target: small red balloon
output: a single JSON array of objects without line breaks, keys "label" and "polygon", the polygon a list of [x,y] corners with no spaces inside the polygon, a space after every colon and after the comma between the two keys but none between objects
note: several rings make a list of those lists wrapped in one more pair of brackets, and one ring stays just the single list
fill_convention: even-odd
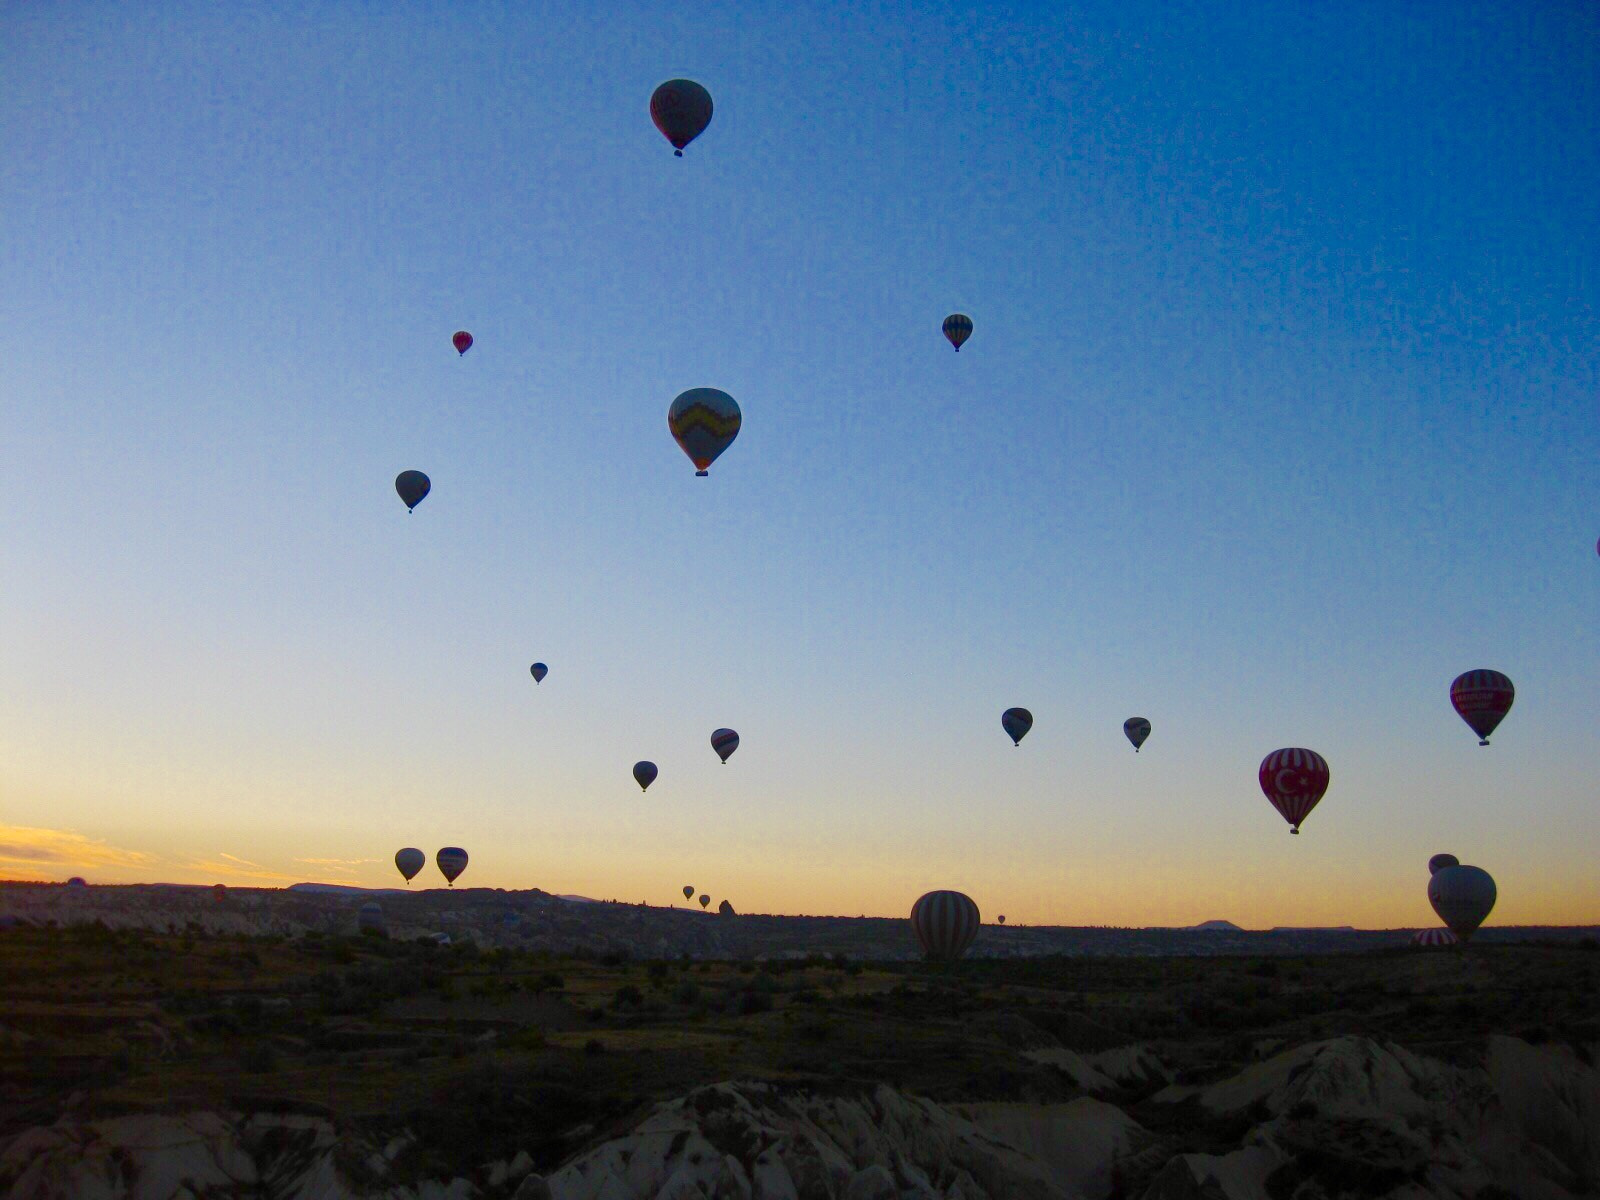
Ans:
[{"label": "small red balloon", "polygon": [[452,339],[452,343],[459,355],[464,355],[473,344],[473,336],[468,332],[463,330],[455,333]]}]

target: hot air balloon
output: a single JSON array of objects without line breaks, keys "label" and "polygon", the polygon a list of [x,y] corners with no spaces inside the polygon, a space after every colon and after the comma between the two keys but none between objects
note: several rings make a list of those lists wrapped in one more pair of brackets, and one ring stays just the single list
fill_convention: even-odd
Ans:
[{"label": "hot air balloon", "polygon": [[1004,925],[1006,921],[1006,917],[1002,914],[1003,915],[999,915],[998,920],[1001,925]]},{"label": "hot air balloon", "polygon": [[733,443],[741,428],[742,414],[738,404],[726,393],[714,388],[696,388],[680,393],[670,406],[668,416],[669,430],[683,451],[696,466],[696,476],[707,476],[710,464]]},{"label": "hot air balloon", "polygon": [[633,776],[640,786],[642,791],[647,790],[651,783],[656,779],[658,772],[657,765],[646,759],[635,763],[633,767]]},{"label": "hot air balloon", "polygon": [[1287,748],[1272,752],[1262,762],[1259,769],[1260,786],[1268,799],[1291,826],[1290,833],[1299,834],[1299,827],[1326,792],[1331,778],[1327,762],[1318,753],[1300,748]]},{"label": "hot air balloon", "polygon": [[733,730],[728,728],[720,728],[712,732],[710,740],[712,748],[724,765],[733,752],[737,749],[740,743],[739,735]]},{"label": "hot air balloon", "polygon": [[398,494],[410,511],[425,498],[431,488],[431,482],[426,474],[416,470],[407,470],[400,473],[395,480],[395,487]]},{"label": "hot air balloon", "polygon": [[1125,735],[1132,744],[1137,753],[1144,742],[1151,733],[1152,726],[1148,719],[1140,717],[1132,717],[1125,721],[1123,727]]},{"label": "hot air balloon", "polygon": [[698,902],[703,909],[709,905],[711,898],[706,894],[700,894]]},{"label": "hot air balloon", "polygon": [[979,909],[969,897],[957,891],[941,890],[927,893],[918,899],[913,907],[910,918],[913,930],[927,958],[937,961],[954,961],[962,956],[977,934],[980,923]]},{"label": "hot air balloon", "polygon": [[536,662],[531,665],[530,670],[532,676],[537,684],[542,683],[548,672],[548,667],[543,662]]},{"label": "hot air balloon", "polygon": [[1450,691],[1451,702],[1458,714],[1480,738],[1480,746],[1489,746],[1488,737],[1511,709],[1514,699],[1514,690],[1511,680],[1499,671],[1478,669],[1463,673],[1453,681]]},{"label": "hot air balloon", "polygon": [[1497,890],[1493,879],[1486,871],[1472,865],[1456,865],[1442,868],[1429,879],[1428,898],[1435,911],[1448,928],[1462,941],[1466,941],[1488,916],[1497,899]]},{"label": "hot air balloon", "polygon": [[364,934],[386,934],[386,922],[382,907],[375,901],[370,901],[365,903],[360,907],[357,918],[358,930]]},{"label": "hot air balloon", "polygon": [[673,79],[659,85],[652,95],[650,102],[650,115],[657,128],[675,148],[675,156],[682,157],[684,148],[706,129],[714,112],[712,98],[704,87],[693,81],[682,79]]},{"label": "hot air balloon", "polygon": [[474,342],[473,336],[465,330],[455,332],[452,338],[452,343],[459,355],[464,355]]},{"label": "hot air balloon", "polygon": [[1428,947],[1452,946],[1458,943],[1457,937],[1447,929],[1431,928],[1416,931],[1410,940],[1413,946]]},{"label": "hot air balloon", "polygon": [[468,862],[467,852],[457,847],[446,847],[439,850],[436,855],[436,864],[451,887],[456,878],[466,869]]},{"label": "hot air balloon", "polygon": [[1020,740],[1029,732],[1033,724],[1033,716],[1026,708],[1014,707],[1004,711],[1001,718],[1003,730],[1012,738],[1014,746],[1020,746]]},{"label": "hot air balloon", "polygon": [[1446,853],[1432,855],[1428,862],[1428,868],[1430,875],[1436,874],[1440,869],[1459,865],[1459,859],[1452,854]]},{"label": "hot air balloon", "polygon": [[407,847],[396,852],[394,859],[396,866],[408,884],[423,868],[426,862],[426,857],[424,852],[417,848]]},{"label": "hot air balloon", "polygon": [[942,326],[943,334],[958,353],[963,343],[970,337],[973,330],[973,323],[969,317],[963,314],[955,313],[946,317]]},{"label": "hot air balloon", "polygon": [[692,898],[694,894],[694,889],[693,885],[685,885],[682,890],[685,899],[688,900]]},{"label": "hot air balloon", "polygon": [[70,888],[85,888],[88,886],[84,877],[78,876],[72,876],[66,882],[66,886]]},{"label": "hot air balloon", "polygon": [[227,895],[227,890],[225,885],[219,883],[215,885],[212,890],[214,900],[218,903],[225,902]]}]

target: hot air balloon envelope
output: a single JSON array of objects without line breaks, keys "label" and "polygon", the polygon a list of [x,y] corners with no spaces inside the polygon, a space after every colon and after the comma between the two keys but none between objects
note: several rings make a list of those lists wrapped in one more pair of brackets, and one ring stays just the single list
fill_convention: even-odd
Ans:
[{"label": "hot air balloon envelope", "polygon": [[536,662],[531,665],[530,670],[532,676],[537,684],[542,682],[548,673],[548,667],[543,662]]},{"label": "hot air balloon envelope", "polygon": [[674,147],[676,156],[681,157],[683,149],[706,129],[714,112],[712,98],[704,87],[694,81],[683,79],[673,79],[659,85],[650,99],[650,115],[657,128]]},{"label": "hot air balloon envelope", "polygon": [[969,897],[957,891],[940,890],[927,893],[918,899],[913,907],[910,918],[913,930],[927,958],[937,961],[954,961],[963,955],[977,934],[980,923],[979,909]]},{"label": "hot air balloon envelope", "polygon": [[1428,885],[1428,898],[1437,915],[1460,940],[1466,941],[1489,915],[1497,899],[1497,890],[1493,879],[1486,871],[1471,865],[1446,866],[1431,876]]},{"label": "hot air balloon envelope", "polygon": [[1455,855],[1446,853],[1432,855],[1428,862],[1428,868],[1430,875],[1436,874],[1441,868],[1459,865],[1459,860]]},{"label": "hot air balloon envelope", "polygon": [[699,904],[704,909],[709,905],[711,897],[703,893],[699,898]]},{"label": "hot air balloon envelope", "polygon": [[1258,774],[1260,786],[1267,798],[1291,826],[1291,833],[1298,833],[1300,825],[1324,795],[1332,778],[1327,762],[1318,753],[1302,748],[1285,748],[1270,753],[1261,763]]},{"label": "hot air balloon envelope", "polygon": [[1032,714],[1026,708],[1014,707],[1004,711],[1001,718],[1004,731],[1011,737],[1015,746],[1019,745],[1021,740],[1029,731],[1033,724]]},{"label": "hot air balloon envelope", "polygon": [[1152,727],[1149,720],[1141,717],[1133,717],[1125,721],[1123,726],[1125,735],[1132,744],[1137,753],[1151,732]]},{"label": "hot air balloon envelope", "polygon": [[416,470],[407,470],[400,473],[395,480],[396,491],[410,511],[430,492],[431,482],[426,474]]},{"label": "hot air balloon envelope", "polygon": [[726,393],[714,388],[695,388],[681,393],[670,405],[668,417],[669,429],[682,450],[697,468],[697,475],[707,475],[709,466],[733,443],[742,426],[742,413],[737,403]]},{"label": "hot air balloon envelope", "polygon": [[734,730],[726,728],[719,728],[712,733],[710,741],[713,749],[725,765],[727,760],[740,744],[740,737]]},{"label": "hot air balloon envelope", "polygon": [[647,789],[656,778],[658,773],[657,765],[645,759],[635,763],[633,769],[633,776],[643,791]]},{"label": "hot air balloon envelope", "polygon": [[694,894],[694,889],[693,885],[685,885],[682,890],[684,896],[686,900],[691,899]]},{"label": "hot air balloon envelope", "polygon": [[361,906],[357,920],[359,932],[367,933],[386,933],[386,923],[383,910],[377,902],[369,901]]},{"label": "hot air balloon envelope", "polygon": [[1417,930],[1410,939],[1413,946],[1430,947],[1452,946],[1458,943],[1457,937],[1447,929],[1429,929]]},{"label": "hot air balloon envelope", "polygon": [[452,338],[452,343],[459,355],[464,355],[473,344],[474,339],[469,332],[462,330],[455,333]]},{"label": "hot air balloon envelope", "polygon": [[397,868],[408,883],[422,870],[426,862],[426,857],[424,852],[416,848],[406,847],[396,852],[394,860]]},{"label": "hot air balloon envelope", "polygon": [[970,318],[964,314],[956,313],[946,317],[942,326],[944,335],[958,352],[962,345],[970,336],[973,330],[973,324]]},{"label": "hot air balloon envelope", "polygon": [[1499,671],[1478,669],[1463,673],[1453,681],[1450,691],[1452,705],[1461,717],[1480,738],[1480,745],[1487,746],[1489,736],[1508,713],[1514,701],[1514,690],[1511,680]]},{"label": "hot air balloon envelope", "polygon": [[227,891],[226,886],[219,883],[213,887],[213,896],[215,901],[219,903],[225,902],[227,895]]},{"label": "hot air balloon envelope", "polygon": [[439,850],[436,855],[436,864],[451,886],[466,868],[468,863],[467,852],[457,847],[446,847]]}]

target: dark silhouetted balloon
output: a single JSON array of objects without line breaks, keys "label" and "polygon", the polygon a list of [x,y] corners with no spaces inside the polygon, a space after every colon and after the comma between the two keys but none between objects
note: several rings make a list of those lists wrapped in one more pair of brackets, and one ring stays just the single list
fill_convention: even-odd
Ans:
[{"label": "dark silhouetted balloon", "polygon": [[1445,866],[1429,878],[1428,898],[1435,911],[1448,928],[1462,941],[1467,941],[1488,916],[1497,899],[1497,889],[1494,881],[1486,871],[1471,865]]},{"label": "dark silhouetted balloon", "polygon": [[1002,914],[1003,915],[999,915],[998,920],[1001,925],[1004,925],[1006,921],[1006,917]]},{"label": "dark silhouetted balloon", "polygon": [[696,467],[696,476],[706,476],[710,465],[733,443],[742,426],[742,413],[737,403],[726,393],[714,388],[695,388],[682,393],[670,404],[668,418],[669,430],[683,451]]},{"label": "dark silhouetted balloon", "polygon": [[88,886],[84,877],[78,876],[72,876],[66,882],[66,886],[70,888],[85,888]]},{"label": "dark silhouetted balloon", "polygon": [[543,662],[536,662],[531,665],[530,671],[532,676],[537,684],[541,683],[548,673],[548,667]]},{"label": "dark silhouetted balloon", "polygon": [[684,896],[686,900],[691,899],[694,894],[694,889],[693,885],[685,885],[682,890]]},{"label": "dark silhouetted balloon", "polygon": [[642,791],[647,790],[651,783],[657,778],[658,772],[656,764],[647,760],[642,760],[635,763],[633,767],[633,777],[640,786]]},{"label": "dark silhouetted balloon", "polygon": [[650,115],[657,128],[675,148],[675,156],[681,157],[684,148],[705,130],[712,118],[713,106],[712,98],[705,88],[696,82],[684,79],[673,79],[659,85],[650,99]]},{"label": "dark silhouetted balloon", "polygon": [[1001,718],[1003,730],[1012,738],[1015,747],[1020,745],[1020,741],[1029,731],[1033,724],[1033,716],[1026,708],[1014,707],[1004,711]]},{"label": "dark silhouetted balloon", "polygon": [[1437,873],[1440,869],[1459,865],[1459,860],[1455,855],[1447,853],[1440,853],[1432,856],[1428,862],[1428,868],[1430,875]]},{"label": "dark silhouetted balloon", "polygon": [[424,852],[416,848],[407,847],[400,850],[395,854],[395,865],[408,884],[424,868],[426,861],[426,857]]},{"label": "dark silhouetted balloon", "polygon": [[957,891],[940,890],[927,893],[918,899],[913,907],[910,918],[913,930],[927,958],[937,961],[954,961],[963,955],[977,934],[980,923],[979,909],[969,897]]},{"label": "dark silhouetted balloon", "polygon": [[395,480],[395,490],[410,511],[429,494],[432,485],[427,475],[418,470],[407,470],[400,473]]},{"label": "dark silhouetted balloon", "polygon": [[375,901],[370,901],[363,904],[358,911],[358,930],[363,933],[369,933],[379,934],[386,933],[386,921],[382,907]]},{"label": "dark silhouetted balloon", "polygon": [[955,313],[946,317],[943,323],[942,328],[944,335],[958,353],[963,343],[970,337],[973,330],[973,323],[969,317],[963,314]]},{"label": "dark silhouetted balloon", "polygon": [[464,355],[474,342],[473,336],[465,330],[455,332],[452,338],[452,343],[459,355]]},{"label": "dark silhouetted balloon", "polygon": [[1463,673],[1453,681],[1450,691],[1452,705],[1461,717],[1479,737],[1481,746],[1489,746],[1489,736],[1511,709],[1514,699],[1514,690],[1511,680],[1499,671],[1478,669]]},{"label": "dark silhouetted balloon", "polygon": [[1330,783],[1331,775],[1327,762],[1317,753],[1303,748],[1285,748],[1270,753],[1261,763],[1258,774],[1260,786],[1267,798],[1291,826],[1290,832],[1298,835],[1300,825],[1324,795]]},{"label": "dark silhouetted balloon", "polygon": [[1148,719],[1140,717],[1133,717],[1126,720],[1123,727],[1125,735],[1132,744],[1137,753],[1144,742],[1151,733],[1152,726]]},{"label": "dark silhouetted balloon", "polygon": [[456,878],[466,869],[468,862],[467,852],[457,847],[446,847],[439,850],[436,855],[436,864],[451,887]]},{"label": "dark silhouetted balloon", "polygon": [[219,883],[213,886],[213,898],[218,903],[226,902],[227,894],[227,889],[225,885]]},{"label": "dark silhouetted balloon", "polygon": [[1447,929],[1430,928],[1416,931],[1410,940],[1413,946],[1426,947],[1444,947],[1458,945],[1458,938]]},{"label": "dark silhouetted balloon", "polygon": [[740,743],[739,735],[733,730],[728,728],[719,728],[712,733],[710,741],[713,749],[724,765],[733,752],[737,749]]},{"label": "dark silhouetted balloon", "polygon": [[699,898],[699,904],[704,909],[709,905],[711,897],[703,893]]}]

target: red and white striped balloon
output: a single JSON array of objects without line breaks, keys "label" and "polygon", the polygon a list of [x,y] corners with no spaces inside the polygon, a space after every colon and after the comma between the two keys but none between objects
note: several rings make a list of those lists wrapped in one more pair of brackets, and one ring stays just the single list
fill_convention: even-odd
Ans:
[{"label": "red and white striped balloon", "polygon": [[1457,937],[1447,929],[1438,928],[1420,930],[1413,934],[1411,941],[1411,945],[1425,947],[1452,946],[1458,943]]},{"label": "red and white striped balloon", "polygon": [[956,891],[941,890],[926,893],[916,901],[911,912],[911,925],[927,958],[939,961],[954,961],[962,956],[975,938],[980,925],[980,914],[977,906],[968,896]]},{"label": "red and white striped balloon", "polygon": [[1291,826],[1290,833],[1299,834],[1299,827],[1327,791],[1331,776],[1327,762],[1318,753],[1302,748],[1287,748],[1274,751],[1263,760],[1259,769],[1259,783],[1266,797]]}]

